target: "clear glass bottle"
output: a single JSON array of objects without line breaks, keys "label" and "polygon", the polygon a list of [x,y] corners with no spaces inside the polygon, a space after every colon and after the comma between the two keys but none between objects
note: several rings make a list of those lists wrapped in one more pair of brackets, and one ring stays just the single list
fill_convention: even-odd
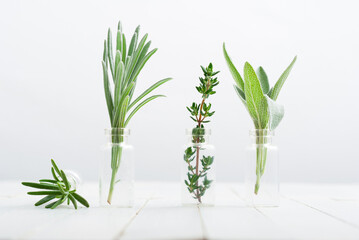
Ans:
[{"label": "clear glass bottle", "polygon": [[128,137],[130,134],[130,130],[125,128],[114,128],[112,129],[106,129],[105,133],[107,141],[103,149],[104,151],[104,157],[101,162],[100,167],[100,178],[99,182],[100,198],[100,205],[104,206],[107,205],[122,207],[132,207],[134,202],[134,147],[128,143]]},{"label": "clear glass bottle", "polygon": [[181,162],[181,201],[183,205],[201,204],[210,206],[215,204],[215,147],[209,143],[209,138],[211,134],[211,129],[201,129],[195,128],[193,129],[187,129],[186,133],[188,141],[184,149],[184,153]]},{"label": "clear glass bottle", "polygon": [[267,129],[263,129],[259,130],[250,131],[251,142],[247,149],[247,156],[245,164],[245,187],[246,201],[249,206],[279,206],[279,190],[278,167],[278,149],[272,142],[274,136],[274,132]]}]

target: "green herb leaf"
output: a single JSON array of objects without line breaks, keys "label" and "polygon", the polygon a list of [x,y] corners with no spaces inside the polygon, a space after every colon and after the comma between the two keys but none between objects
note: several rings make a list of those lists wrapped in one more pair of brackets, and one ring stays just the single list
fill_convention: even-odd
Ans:
[{"label": "green herb leaf", "polygon": [[72,203],[75,209],[77,209],[78,208],[76,200],[72,195],[73,194],[69,194],[68,197]]},{"label": "green herb leaf", "polygon": [[88,208],[89,206],[89,204],[83,197],[76,193],[74,193],[72,194],[74,198],[84,206]]},{"label": "green herb leaf", "polygon": [[268,119],[268,114],[266,106],[266,101],[264,101],[264,95],[259,81],[257,77],[255,72],[250,64],[246,62],[244,67],[245,91],[246,100],[247,104],[247,108],[254,122],[256,129],[264,129],[267,127]]},{"label": "green herb leaf", "polygon": [[26,182],[22,182],[22,185],[34,188],[42,189],[57,190],[59,189],[56,186],[44,183],[36,183]]},{"label": "green herb leaf", "polygon": [[257,70],[257,74],[260,81],[261,89],[262,87],[263,94],[267,94],[269,92],[270,88],[267,75],[266,74],[263,68],[260,66]]},{"label": "green herb leaf", "polygon": [[233,78],[235,81],[237,85],[240,90],[244,91],[244,84],[243,80],[238,71],[235,67],[228,54],[225,47],[225,43],[223,43],[223,50],[224,56],[228,66]]},{"label": "green herb leaf", "polygon": [[271,94],[268,96],[275,101],[276,100],[277,100],[279,93],[283,85],[290,73],[296,61],[297,57],[298,56],[295,56],[291,63],[287,68],[282,74],[278,80],[275,85],[271,90]]},{"label": "green herb leaf", "polygon": [[108,74],[107,69],[107,67],[104,61],[102,61],[103,73],[104,85],[105,95],[108,111],[111,121],[112,123],[113,111],[113,107],[114,109],[113,102],[111,92],[109,84]]},{"label": "green herb leaf", "polygon": [[61,173],[59,169],[53,159],[51,159],[51,163],[55,171],[61,176]]},{"label": "green herb leaf", "polygon": [[36,201],[35,206],[39,206],[47,202],[52,200],[52,199],[56,198],[56,196],[50,195],[48,196],[47,196],[43,198],[37,202]]},{"label": "green herb leaf", "polygon": [[126,127],[130,120],[139,109],[140,109],[149,102],[159,97],[166,97],[163,95],[156,95],[152,96],[146,99],[136,106],[135,108],[130,114],[127,118],[124,125]]},{"label": "green herb leaf", "polygon": [[135,99],[129,106],[128,110],[129,110],[137,103],[150,93],[158,87],[163,84],[173,79],[171,78],[166,78],[164,79],[163,79],[157,82],[151,86]]},{"label": "green herb leaf", "polygon": [[[56,198],[59,198],[59,200],[46,205],[46,208],[50,208],[54,209],[55,208],[67,200],[69,206],[70,200],[77,210],[77,204],[74,196],[70,196],[74,194],[76,190],[75,188],[70,191],[71,186],[68,180],[66,175],[63,170],[59,169],[55,162],[51,158],[51,165],[52,163],[51,171],[55,180],[49,179],[42,179],[38,181],[41,183],[22,182],[23,185],[29,187],[41,189],[51,190],[53,191],[43,191],[29,192],[26,194],[33,195],[47,195],[34,204],[36,207]],[[87,201],[80,196],[79,198],[81,202],[88,205]],[[62,180],[59,179],[54,171],[60,172],[59,176]]]},{"label": "green herb leaf", "polygon": [[60,195],[63,193],[60,191],[38,191],[36,192],[29,192],[26,194],[33,195]]},{"label": "green herb leaf", "polygon": [[269,128],[272,130],[276,129],[276,128],[279,124],[283,118],[284,114],[284,109],[283,105],[278,104],[267,96],[265,96],[266,102],[267,100],[269,115],[270,116],[269,123]]}]

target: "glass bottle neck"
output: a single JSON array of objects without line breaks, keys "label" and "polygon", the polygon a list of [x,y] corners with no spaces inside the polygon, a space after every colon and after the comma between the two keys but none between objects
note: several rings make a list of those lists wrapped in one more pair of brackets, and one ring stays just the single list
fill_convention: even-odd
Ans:
[{"label": "glass bottle neck", "polygon": [[250,131],[250,133],[251,143],[254,144],[258,145],[271,144],[274,136],[274,131],[273,131],[266,129],[258,129]]},{"label": "glass bottle neck", "polygon": [[191,144],[208,144],[209,142],[209,135],[188,135],[188,143]]},{"label": "glass bottle neck", "polygon": [[190,129],[186,129],[186,134],[188,141],[189,144],[194,144],[198,145],[203,144],[208,144],[209,142],[209,138],[211,134],[211,129],[201,128],[194,128]]},{"label": "glass bottle neck", "polygon": [[110,144],[114,144],[127,143],[129,135],[130,135],[130,130],[125,128],[113,128],[111,129],[105,129],[105,134],[107,143]]}]

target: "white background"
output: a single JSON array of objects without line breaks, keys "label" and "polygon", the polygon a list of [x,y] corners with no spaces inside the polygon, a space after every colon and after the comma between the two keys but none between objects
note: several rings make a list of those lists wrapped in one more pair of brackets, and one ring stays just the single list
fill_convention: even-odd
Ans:
[{"label": "white background", "polygon": [[135,95],[158,80],[169,76],[175,79],[155,91],[169,96],[150,103],[135,116],[129,126],[132,130],[131,143],[136,147],[136,180],[178,180],[183,146],[185,142],[184,129],[193,125],[184,106],[200,100],[195,88],[201,73],[199,66],[213,62],[215,69],[221,71],[216,95],[210,99],[216,112],[210,125],[213,131],[212,141],[217,149],[217,179],[221,181],[241,180],[243,172],[239,165],[244,159],[244,149],[249,141],[248,130],[253,127],[248,114],[232,88],[233,81],[223,58],[222,43],[226,42],[228,52],[241,72],[246,60],[254,66],[264,66],[273,85],[295,55],[299,57],[277,100],[285,106],[286,114],[276,133],[276,141],[280,149],[280,176],[282,181],[303,182],[359,182],[358,125],[358,87],[359,23],[358,6],[355,1],[133,1],[1,1],[0,6],[0,179],[35,180],[49,175],[50,158],[54,158],[61,167],[78,171],[85,180],[96,180],[98,162],[101,157],[100,147],[104,142],[103,129],[110,126],[104,97],[101,64],[103,43],[108,27],[115,28],[118,20],[122,22],[128,40],[137,25],[141,24],[141,33],[149,33],[149,38],[159,50],[150,60],[139,77]]}]

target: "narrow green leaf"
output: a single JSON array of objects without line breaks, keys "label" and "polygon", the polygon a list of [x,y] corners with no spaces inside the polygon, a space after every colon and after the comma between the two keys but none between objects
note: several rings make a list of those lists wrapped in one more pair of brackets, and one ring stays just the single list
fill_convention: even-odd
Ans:
[{"label": "narrow green leaf", "polygon": [[29,192],[26,194],[31,195],[62,195],[61,191],[39,191],[35,192]]},{"label": "narrow green leaf", "polygon": [[268,78],[263,68],[260,66],[257,70],[257,74],[260,81],[261,86],[263,93],[263,94],[267,94],[269,92],[270,88]]},{"label": "narrow green leaf", "polygon": [[132,56],[135,49],[136,49],[137,45],[138,38],[139,34],[140,26],[138,26],[135,31],[132,37],[129,48],[128,52],[128,56]]},{"label": "narrow green leaf", "polygon": [[296,62],[297,56],[295,56],[291,63],[287,68],[282,74],[274,86],[271,90],[271,94],[268,96],[275,101],[276,99],[277,101],[278,96],[283,85],[289,75],[291,70]]},{"label": "narrow green leaf", "polygon": [[121,31],[117,31],[116,44],[116,50],[122,52],[123,52],[122,47],[123,46],[122,43],[122,35]]},{"label": "narrow green leaf", "polygon": [[233,78],[235,81],[238,87],[241,91],[244,91],[244,82],[238,71],[235,67],[232,61],[227,52],[225,47],[225,43],[223,43],[223,50],[224,56],[228,66]]},{"label": "narrow green leaf", "polygon": [[47,202],[52,200],[52,199],[56,198],[56,196],[50,195],[51,196],[47,196],[43,198],[37,202],[36,201],[35,206],[39,206]]},{"label": "narrow green leaf", "polygon": [[264,97],[263,91],[262,91],[260,83],[257,77],[255,72],[250,64],[246,61],[244,68],[244,76],[245,82],[244,89],[245,97],[246,95],[247,108],[253,120],[256,129],[262,129],[266,128],[268,121],[268,114],[267,110],[265,106],[266,101],[263,101]]},{"label": "narrow green leaf", "polygon": [[122,112],[120,111],[124,110],[125,111],[124,114],[128,113],[127,112],[127,105],[125,110],[124,108],[123,110],[123,105],[126,98],[128,102],[130,97],[128,96],[131,90],[134,88],[135,84],[133,81],[125,90],[123,93],[118,105],[116,108],[115,116],[114,117],[113,122],[113,126],[120,127],[121,125],[120,126],[121,121],[120,120]]},{"label": "narrow green leaf", "polygon": [[121,50],[122,54],[122,61],[125,62],[126,60],[126,50],[127,52],[126,45],[127,47],[126,43],[126,39],[124,34],[122,34],[122,52]]},{"label": "narrow green leaf", "polygon": [[113,79],[114,77],[114,68],[113,55],[112,40],[112,36],[111,31],[112,30],[108,29],[107,47],[108,58],[111,72],[112,74]]},{"label": "narrow green leaf", "polygon": [[45,206],[45,208],[50,208],[58,202],[56,201],[53,202]]},{"label": "narrow green leaf", "polygon": [[111,123],[113,119],[113,102],[110,88],[109,84],[108,75],[107,69],[105,63],[102,61],[103,70],[104,86],[105,95],[108,111],[110,119]]},{"label": "narrow green leaf", "polygon": [[115,93],[114,96],[115,106],[117,106],[120,100],[121,94],[123,88],[124,82],[123,84],[124,72],[124,64],[121,60],[117,68],[116,73],[115,90],[114,89]]},{"label": "narrow green leaf", "polygon": [[61,173],[58,167],[53,159],[51,159],[51,162],[54,169],[60,176],[61,174]]},{"label": "narrow green leaf", "polygon": [[137,64],[145,57],[150,47],[151,43],[151,41],[147,42],[145,46],[143,48],[138,59]]},{"label": "narrow green leaf", "polygon": [[132,80],[136,79],[140,72],[144,66],[145,64],[149,59],[157,50],[157,48],[156,48],[152,50],[138,63],[138,64],[134,70],[131,75],[130,80]]},{"label": "narrow green leaf", "polygon": [[51,183],[55,183],[56,185],[57,181],[56,180],[48,179],[40,179],[39,182],[44,182]]},{"label": "narrow green leaf", "polygon": [[103,60],[106,64],[106,66],[108,61],[107,58],[107,44],[105,39],[104,41],[104,47],[103,56]]},{"label": "narrow green leaf", "polygon": [[[126,79],[127,77],[129,82],[132,75],[133,70],[134,71],[139,59],[141,53],[146,41],[148,34],[145,34],[139,43],[137,48],[134,52],[132,58],[131,64],[127,73],[126,77]],[[133,77],[132,79],[134,79]]]},{"label": "narrow green leaf", "polygon": [[69,181],[68,183],[68,179],[67,179],[66,175],[62,169],[61,172],[61,176],[65,185],[67,190],[70,190],[70,186],[71,188]]},{"label": "narrow green leaf", "polygon": [[136,104],[140,101],[146,96],[158,87],[163,84],[173,79],[171,78],[167,78],[163,79],[157,82],[151,86],[135,99],[129,106],[128,110],[129,110]]},{"label": "narrow green leaf", "polygon": [[40,189],[59,190],[58,189],[56,186],[44,183],[38,183],[26,182],[22,182],[22,185],[29,187]]},{"label": "narrow green leaf", "polygon": [[73,194],[69,194],[68,197],[72,203],[75,209],[77,209],[78,208],[77,203],[75,199],[72,195]]},{"label": "narrow green leaf", "polygon": [[74,193],[72,194],[74,198],[84,206],[88,208],[89,206],[89,204],[83,197],[76,193]]},{"label": "narrow green leaf", "polygon": [[166,97],[163,95],[156,95],[152,96],[146,99],[135,107],[135,108],[130,114],[127,118],[124,125],[126,127],[130,120],[137,111],[146,104],[151,101],[159,97]]},{"label": "narrow green leaf", "polygon": [[66,191],[65,190],[60,183],[57,183],[58,187],[63,195],[66,195]]},{"label": "narrow green leaf", "polygon": [[[115,71],[117,69],[120,62],[121,60],[122,62],[122,55],[120,50],[116,50],[115,63]],[[116,71],[115,72],[114,77],[114,84],[116,83],[117,75],[117,71]]]},{"label": "narrow green leaf", "polygon": [[51,170],[51,174],[52,172],[53,177],[57,182],[60,181],[58,177],[57,177],[54,169],[52,166]]},{"label": "narrow green leaf", "polygon": [[54,209],[63,203],[66,199],[66,197],[64,197],[60,198],[56,203],[55,201],[55,204],[51,206],[51,209]]},{"label": "narrow green leaf", "polygon": [[131,97],[127,96],[123,102],[122,107],[121,105],[121,110],[119,118],[119,125],[120,127],[124,126],[125,119],[128,107],[129,102],[129,98]]}]

